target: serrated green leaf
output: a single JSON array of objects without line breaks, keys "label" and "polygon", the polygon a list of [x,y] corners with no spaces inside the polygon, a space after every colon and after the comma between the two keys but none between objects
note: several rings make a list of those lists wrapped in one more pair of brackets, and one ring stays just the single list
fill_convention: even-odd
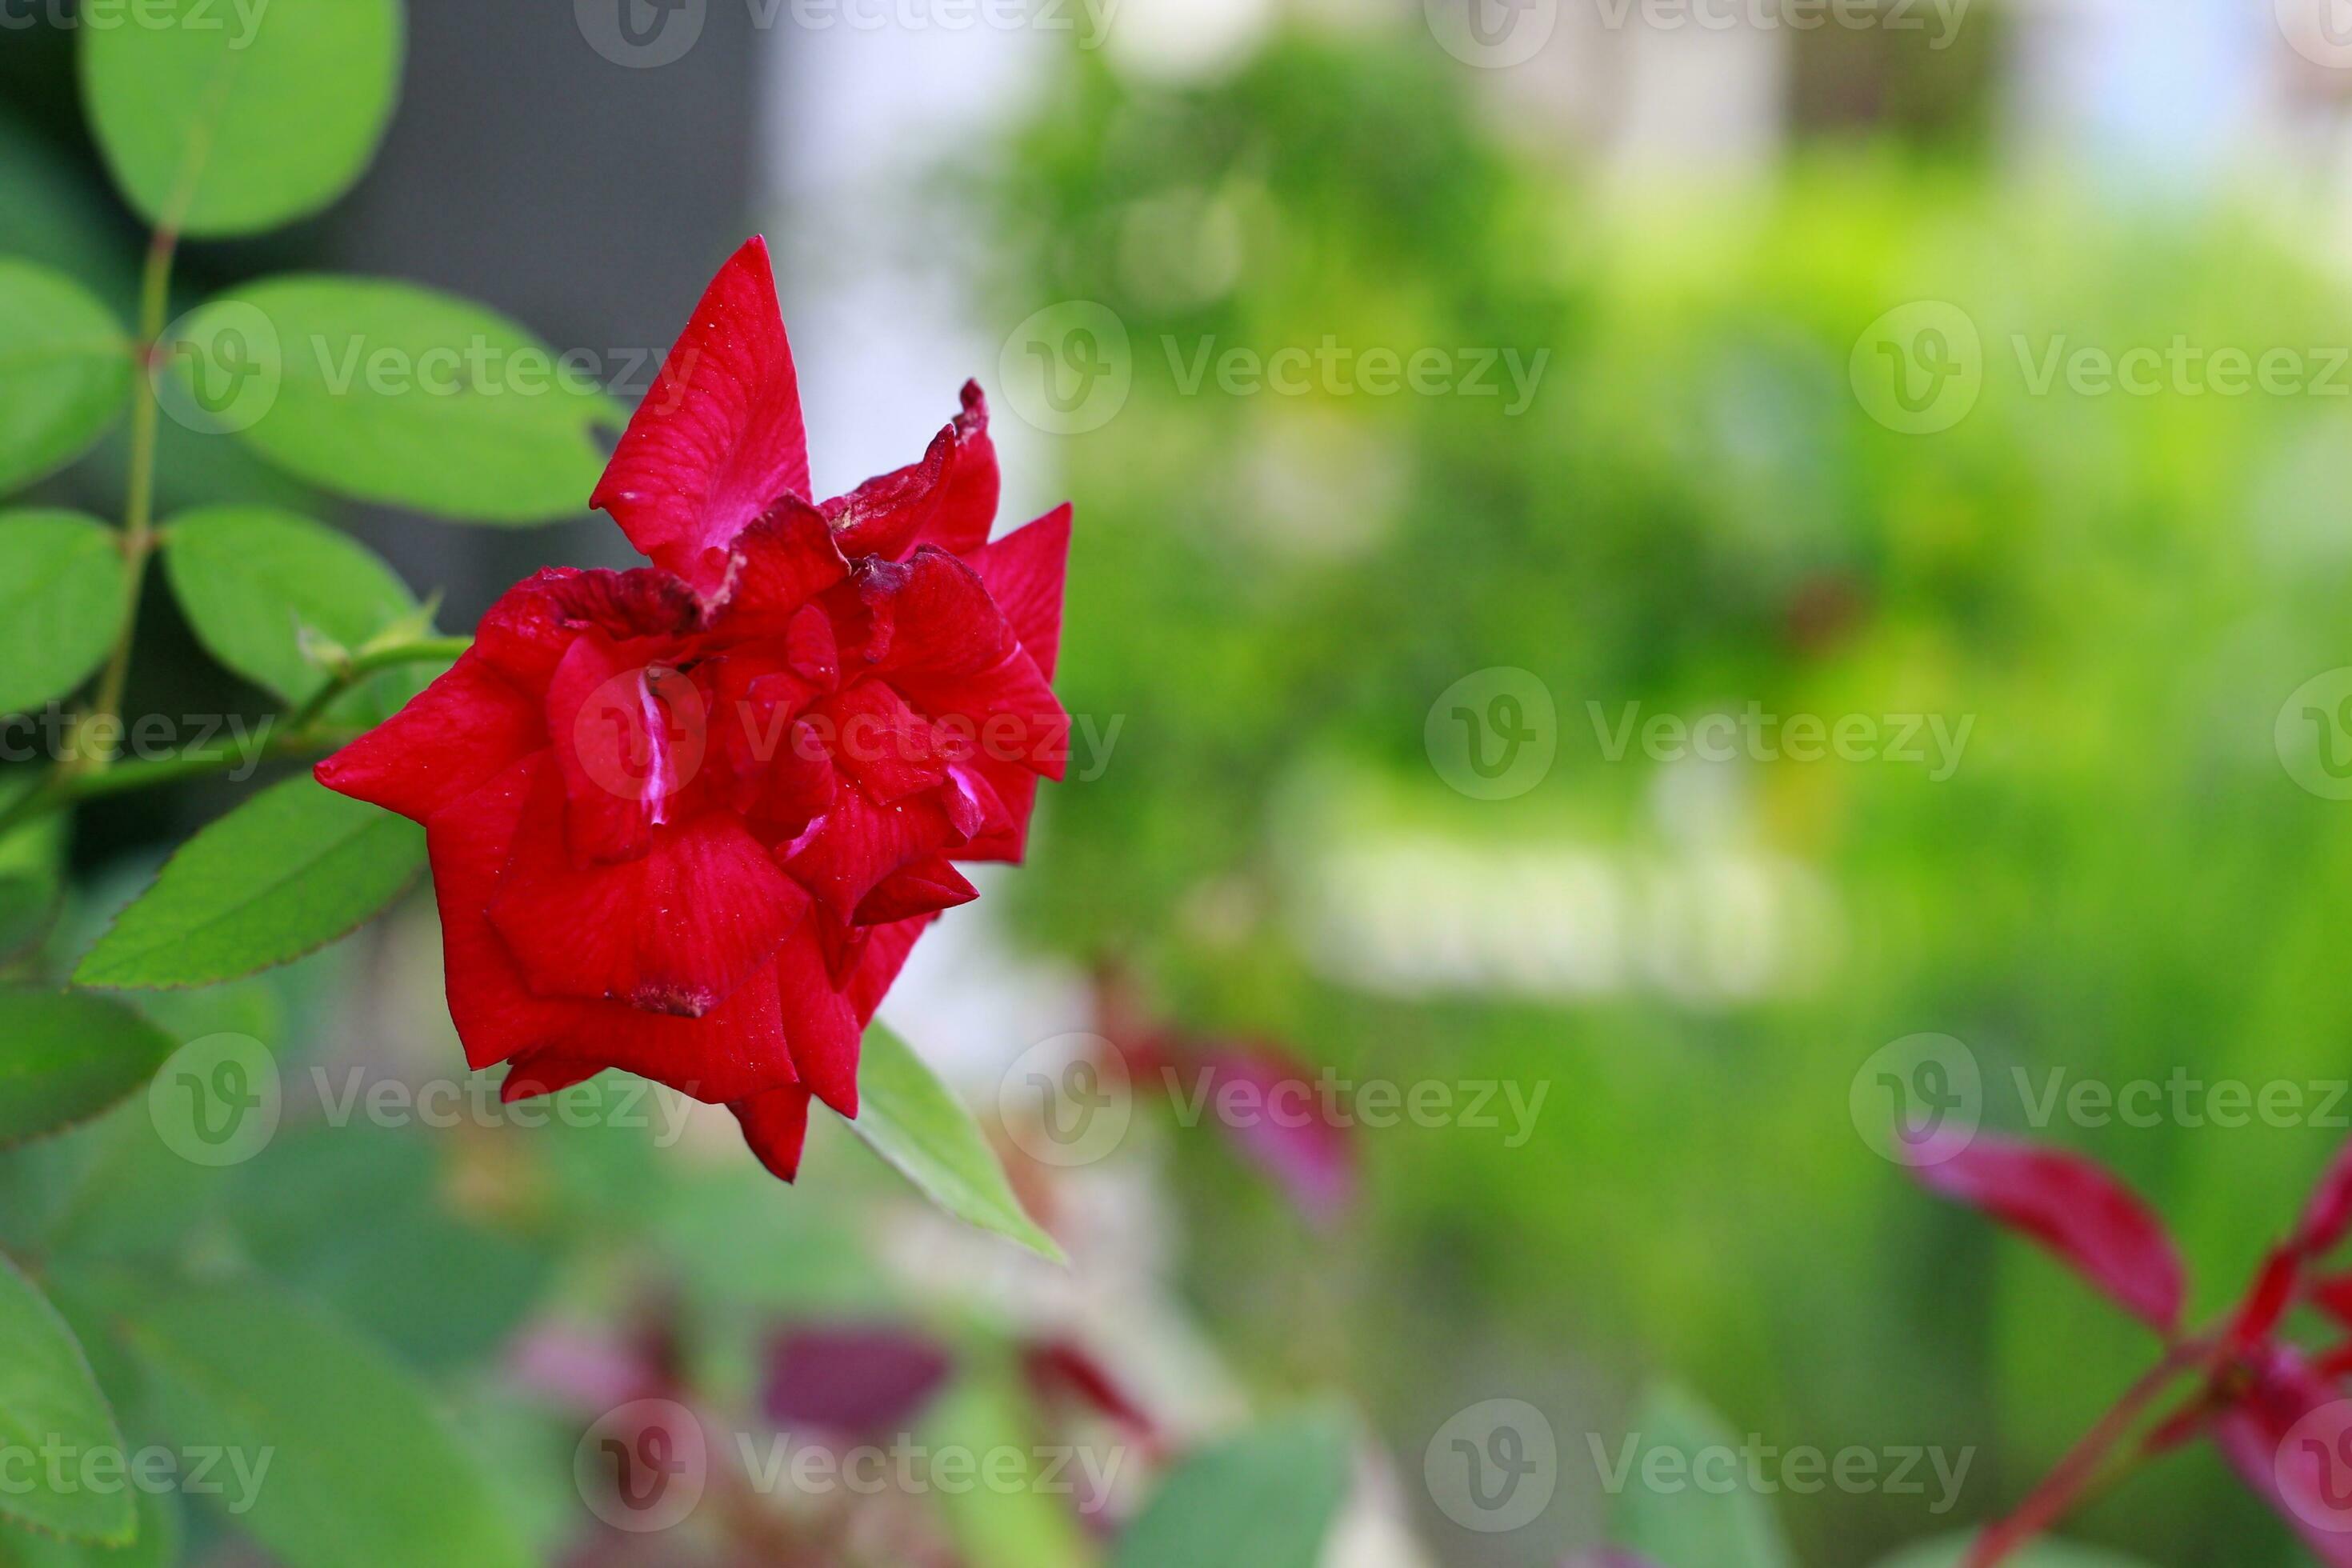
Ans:
[{"label": "serrated green leaf", "polygon": [[14,489],[64,465],[98,441],[126,404],[135,375],[130,339],[106,308],[68,278],[28,262],[0,258],[0,492]]},{"label": "serrated green leaf", "polygon": [[224,1465],[226,1491],[212,1500],[290,1568],[524,1568],[529,1556],[505,1521],[484,1469],[466,1453],[420,1387],[378,1347],[257,1280],[179,1284],[144,1277],[96,1289],[118,1337],[146,1371],[157,1420],[177,1445],[221,1447],[247,1468]]},{"label": "serrated green leaf", "polygon": [[995,1154],[964,1107],[912,1049],[887,1028],[877,1024],[866,1033],[859,1073],[859,1116],[849,1125],[872,1148],[947,1213],[1058,1262],[1064,1258],[1058,1247],[1023,1210]]},{"label": "serrated green leaf", "polygon": [[216,337],[240,343],[237,353],[276,374],[276,392],[237,416],[242,438],[275,463],[310,482],[340,493],[467,521],[529,524],[583,510],[604,463],[593,432],[623,423],[617,407],[518,325],[480,306],[415,286],[382,280],[297,276],[270,279],[211,301],[190,317],[180,334],[191,352],[172,357],[174,369],[192,389]]},{"label": "serrated green leaf", "polygon": [[238,6],[214,0],[140,0],[137,16],[82,28],[81,79],[86,106],[108,165],[135,207],[150,219],[192,236],[214,237],[265,230],[318,210],[343,193],[362,174],[381,139],[398,90],[404,16],[398,0],[270,0],[267,5]]},{"label": "serrated green leaf", "polygon": [[211,984],[283,963],[344,936],[381,910],[409,885],[424,861],[423,830],[379,808],[329,792],[306,774],[276,784],[199,833],[167,863],[153,887],[124,910],[77,968],[76,981],[86,985],[136,989]]},{"label": "serrated green leaf", "polygon": [[1168,1474],[1140,1516],[1121,1534],[1115,1568],[1189,1568],[1211,1563],[1224,1568],[1316,1568],[1349,1486],[1352,1449],[1349,1423],[1333,1411],[1309,1410],[1280,1418],[1198,1451]]},{"label": "serrated green leaf", "polygon": [[0,1525],[0,1568],[170,1568],[180,1561],[181,1521],[178,1504],[173,1492],[135,1489],[132,1500],[136,1521],[136,1538],[128,1547],[110,1547],[58,1539]]},{"label": "serrated green leaf", "polygon": [[324,638],[350,649],[418,610],[415,601],[397,574],[373,552],[343,534],[295,514],[252,507],[213,507],[180,515],[166,528],[165,566],[173,589],[201,644],[226,667],[293,704],[304,702],[330,679],[329,674],[305,654],[306,642]]},{"label": "serrated green leaf", "polygon": [[[94,1452],[123,1457],[122,1438],[78,1341],[41,1290],[5,1258],[0,1258],[0,1449],[32,1457],[30,1465],[12,1467],[11,1486],[0,1498],[0,1513],[72,1539],[128,1545],[135,1529],[135,1515],[127,1489],[107,1489],[85,1480],[79,1461]],[[57,1466],[40,1461],[44,1453],[71,1455]]]},{"label": "serrated green leaf", "polygon": [[0,1147],[61,1131],[91,1120],[125,1098],[153,1075],[175,1047],[170,1037],[114,999],[83,994],[0,990]]},{"label": "serrated green leaf", "polygon": [[1670,1489],[1644,1487],[1638,1465],[1630,1476],[1612,1514],[1612,1538],[1662,1564],[1706,1563],[1712,1568],[1793,1568],[1794,1560],[1766,1500],[1743,1484],[1727,1489],[1701,1486],[1691,1478],[1709,1451],[1738,1453],[1742,1442],[1716,1412],[1689,1392],[1670,1384],[1652,1387],[1635,1408],[1632,1427],[1641,1452],[1662,1450],[1679,1456],[1684,1480]]},{"label": "serrated green leaf", "polygon": [[0,511],[0,712],[26,710],[73,690],[103,662],[118,634],[126,610],[125,563],[117,534],[94,520],[70,510]]}]

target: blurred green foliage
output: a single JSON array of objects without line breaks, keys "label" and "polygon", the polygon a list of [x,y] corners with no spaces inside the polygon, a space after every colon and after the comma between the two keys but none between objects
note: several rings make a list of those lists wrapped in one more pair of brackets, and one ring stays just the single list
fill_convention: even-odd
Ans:
[{"label": "blurred green foliage", "polygon": [[[1480,80],[1403,35],[1285,38],[1227,80],[1170,87],[1074,58],[989,190],[1002,323],[1072,299],[1108,305],[1130,334],[1133,395],[1105,427],[1057,442],[1079,515],[1061,686],[1074,713],[1127,721],[1103,777],[1049,795],[1038,863],[1011,891],[1030,933],[1057,950],[1141,961],[1192,1025],[1277,1032],[1354,1078],[1495,1078],[1554,1086],[1531,1142],[1454,1127],[1367,1135],[1368,1212],[1310,1252],[1264,1189],[1191,1168],[1189,1288],[1268,1370],[1361,1390],[1405,1456],[1460,1404],[1507,1393],[1547,1406],[1580,1475],[1579,1430],[1614,1431],[1643,1368],[1669,1368],[1776,1443],[1981,1445],[1964,1516],[2000,1512],[2129,1380],[2149,1346],[2042,1258],[1926,1199],[1858,1136],[1848,1090],[1874,1050],[1921,1030],[1959,1037],[1983,1067],[1988,1124],[2059,1141],[2114,1164],[2177,1220],[2208,1312],[2231,1298],[2344,1130],[2341,1105],[2293,1127],[2032,1123],[2050,1080],[2342,1081],[2351,1008],[2339,975],[2352,817],[2289,778],[2272,731],[2291,691],[2351,659],[2347,302],[2339,280],[2262,204],[2123,205],[1891,143],[1810,144],[1759,185],[1681,183],[1611,196]],[[1631,963],[1622,983],[1566,998],[1470,984],[1402,999],[1338,982],[1311,958],[1302,868],[1337,849],[1431,840],[1457,847],[1501,922],[1548,918],[1519,879],[1562,848],[1667,867],[1736,849],[1801,868],[1831,913],[1817,968],[1748,1000],[1710,995]],[[1608,756],[1587,702],[1618,714],[1937,715],[1975,724],[1953,776],[1887,761],[1699,764]],[[1494,399],[1188,391],[1181,370],[1207,340],[1265,353],[1329,337],[1351,347],[1552,350],[1538,397],[1515,419]],[[1450,791],[1423,752],[1429,705],[1461,677],[1497,665],[1534,671],[1557,699],[1559,757],[1539,788],[1500,803]],[[1849,355],[1882,312],[1921,299],[1958,305],[1982,334],[1983,393],[1956,428],[1908,437],[1873,422],[1849,384]],[[2283,1531],[2204,1455],[2176,1458],[2088,1517],[2085,1533],[2175,1562],[2293,1562]],[[2051,347],[2166,351],[2178,338],[2199,349],[2294,350],[2315,380],[2305,395],[2036,392]],[[1805,1562],[1835,1568],[1955,1526],[1910,1498],[1782,1498]],[[1465,1561],[1537,1562],[1591,1534],[1590,1494],[1504,1546],[1423,1521]],[[1775,919],[1706,896],[1622,911],[1634,945]]]}]

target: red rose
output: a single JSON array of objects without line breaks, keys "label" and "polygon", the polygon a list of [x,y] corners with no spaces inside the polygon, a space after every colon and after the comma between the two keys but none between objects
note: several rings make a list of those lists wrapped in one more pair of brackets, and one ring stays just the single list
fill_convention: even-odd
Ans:
[{"label": "red rose", "polygon": [[796,380],[763,241],[752,238],[719,271],[628,427],[593,499],[655,564],[623,573],[551,568],[516,586],[483,617],[474,647],[400,714],[317,767],[320,783],[425,825],[444,933],[449,1005],[473,1068],[511,1060],[506,1098],[550,1093],[614,1067],[732,1109],[762,1163],[788,1181],[796,1170],[811,1096],[854,1118],[860,1034],[927,923],[975,892],[952,862],[1020,858],[1039,776],[1061,777],[1069,721],[1052,691],[1070,514],[1067,507],[991,544],[1000,478],[977,385],[920,462],[813,506]]}]

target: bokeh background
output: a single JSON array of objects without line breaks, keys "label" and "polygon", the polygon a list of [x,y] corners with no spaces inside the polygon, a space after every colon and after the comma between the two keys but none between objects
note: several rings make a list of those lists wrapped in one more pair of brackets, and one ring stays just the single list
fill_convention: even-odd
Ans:
[{"label": "bokeh background", "polygon": [[[1078,508],[1060,689],[1082,728],[1073,782],[1046,791],[1034,855],[930,938],[885,1014],[968,1093],[1074,1267],[1056,1272],[929,1214],[845,1136],[819,1137],[796,1191],[753,1170],[723,1115],[645,1128],[338,1124],[320,1086],[446,1079],[454,1068],[429,901],[296,969],[190,1001],[180,1027],[263,1037],[285,1067],[285,1125],[244,1165],[192,1173],[129,1115],[41,1154],[77,1172],[55,1211],[6,1221],[140,1257],[156,1244],[247,1258],[357,1320],[436,1383],[550,1562],[1055,1564],[1102,1562],[1182,1454],[1306,1402],[1355,1435],[1331,1565],[1556,1563],[1638,1512],[1601,1461],[1669,1421],[1779,1447],[1973,1456],[1955,1498],[1879,1484],[1755,1499],[1787,1542],[1753,1561],[1857,1568],[2003,1512],[2147,1362],[2147,1340],[2037,1256],[1922,1196],[1886,1152],[1887,1081],[2111,1163],[2173,1219],[2208,1312],[2225,1306],[2346,1128],[2352,875],[2352,25],[2299,0],[1883,0],[1838,7],[1638,0],[1145,0],[995,8],[622,2],[668,44],[614,47],[595,8],[412,0],[404,101],[374,173],[328,215],[274,237],[185,250],[188,299],[243,277],[307,266],[402,276],[486,300],[637,395],[715,265],[750,231],[772,240],[824,493],[913,458],[973,374],[995,403],[1011,525],[1067,496]],[[662,1388],[757,1428],[793,1348],[859,1387],[936,1348],[955,1371],[886,1422],[970,1441],[1087,1440],[1138,1456],[1107,1496],[877,1494],[739,1500],[652,1538],[605,1528],[573,1478],[573,1445],[605,1405]],[[37,257],[127,305],[142,237],[101,178],[74,94],[72,7],[0,5],[0,252]],[[458,628],[540,563],[618,564],[626,550],[603,519],[491,531],[335,506],[208,439],[166,426],[166,510],[221,495],[283,495],[368,539]],[[1245,1130],[1139,1093],[1079,1160],[1051,1135],[1095,1037],[1244,1077],[1449,1087],[1454,1110],[1383,1128]],[[2184,1450],[2095,1505],[2070,1532],[2153,1564],[2284,1568],[2305,1559],[2209,1453]],[[73,845],[68,950],[180,836],[236,797],[224,784],[89,809]],[[1504,1531],[1446,1476],[1454,1433],[1491,1439],[1497,1400],[1530,1405],[1550,1435],[1549,1504]],[[264,702],[224,686],[155,591],[134,705],[177,713]],[[2049,1091],[2186,1079],[2151,1116],[2099,1115]],[[103,448],[42,493],[109,511],[121,453]],[[2303,1090],[2292,1114],[2212,1115],[2221,1083]],[[255,1560],[200,1512],[186,1522],[188,1561]],[[1765,739],[1700,749],[1674,731],[1714,714]]]}]

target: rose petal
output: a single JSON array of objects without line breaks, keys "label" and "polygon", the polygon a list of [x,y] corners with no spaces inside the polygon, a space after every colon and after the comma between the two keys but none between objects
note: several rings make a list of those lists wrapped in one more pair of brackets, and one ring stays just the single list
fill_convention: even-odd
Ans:
[{"label": "rose petal", "polygon": [[921,461],[866,482],[847,496],[826,503],[824,510],[848,556],[875,555],[897,561],[919,545],[927,543],[960,555],[971,553],[989,538],[998,503],[1002,478],[988,426],[987,405],[977,383],[967,383],[961,393],[962,411],[935,437]]},{"label": "rose petal", "polygon": [[836,982],[817,934],[821,916],[801,921],[777,954],[774,968],[791,1054],[798,1078],[821,1100],[842,1116],[855,1120],[859,1107],[857,1071],[864,1020],[856,1016],[852,1000]]},{"label": "rose petal", "polygon": [[730,542],[731,560],[711,629],[719,636],[739,637],[771,631],[786,622],[814,597],[846,578],[849,567],[824,517],[798,496],[785,496]]},{"label": "rose petal", "polygon": [[882,881],[858,904],[854,922],[860,925],[887,924],[919,916],[932,915],[976,900],[979,891],[942,857],[933,857],[905,866]]},{"label": "rose petal", "polygon": [[826,912],[844,924],[853,923],[858,905],[884,880],[903,867],[945,851],[957,836],[936,794],[918,795],[885,806],[876,805],[856,787],[843,787],[806,843],[793,849],[784,868],[813,895]]},{"label": "rose petal", "polygon": [[1017,764],[980,757],[957,771],[956,779],[982,806],[981,826],[973,831],[968,843],[954,849],[954,858],[968,862],[1019,862],[1024,859],[1040,781],[1037,774]]},{"label": "rose petal", "polygon": [[533,991],[543,996],[623,1002],[640,1010],[688,1017],[707,1016],[770,960],[809,901],[737,818],[712,811],[658,831],[642,858],[616,864],[578,866],[564,847],[560,800],[550,779],[521,822],[504,877],[486,912]]},{"label": "rose petal", "polygon": [[528,754],[545,746],[548,741],[540,706],[499,674],[477,652],[470,650],[393,717],[316,765],[313,774],[325,788],[384,807],[421,823],[444,807],[485,784]]},{"label": "rose petal", "polygon": [[1023,647],[976,572],[954,556],[925,546],[903,566],[866,565],[857,578],[865,599],[887,624],[887,646],[874,660],[874,669],[918,708],[991,760],[1016,762],[1049,778],[1061,778],[1068,755],[1069,719],[1041,671]]},{"label": "rose petal", "polygon": [[810,496],[809,471],[795,372],[765,241],[754,237],[733,255],[712,280],[652,388],[631,419],[589,504],[608,512],[642,553],[703,590],[725,579],[724,546],[782,495]]},{"label": "rose petal", "polygon": [[1024,527],[972,552],[971,560],[996,605],[1039,669],[1049,679],[1055,675],[1058,656],[1073,509],[1066,503]]},{"label": "rose petal", "polygon": [[603,1063],[543,1049],[517,1058],[500,1087],[501,1103],[511,1103],[558,1093],[606,1071]]},{"label": "rose petal", "polygon": [[815,705],[812,714],[831,735],[831,752],[841,772],[856,781],[876,805],[886,806],[919,791],[935,788],[947,780],[949,740],[883,680],[866,679]]},{"label": "rose petal", "polygon": [[889,988],[898,977],[921,934],[937,917],[927,915],[886,924],[860,928],[860,948],[845,990],[861,1027],[869,1023]]},{"label": "rose petal", "polygon": [[729,1103],[729,1110],[737,1117],[749,1147],[766,1169],[787,1184],[795,1180],[803,1152],[812,1097],[806,1089],[793,1085]]},{"label": "rose petal", "polygon": [[722,1102],[795,1081],[772,972],[756,976],[707,1019],[692,1020],[646,1014],[620,1004],[554,1001],[532,994],[485,913],[525,816],[546,794],[554,773],[551,759],[542,752],[515,765],[489,784],[437,813],[427,824],[427,840],[443,931],[449,1009],[471,1065],[478,1069],[542,1050],[583,1062],[598,1061],[662,1082],[698,1099]]}]

